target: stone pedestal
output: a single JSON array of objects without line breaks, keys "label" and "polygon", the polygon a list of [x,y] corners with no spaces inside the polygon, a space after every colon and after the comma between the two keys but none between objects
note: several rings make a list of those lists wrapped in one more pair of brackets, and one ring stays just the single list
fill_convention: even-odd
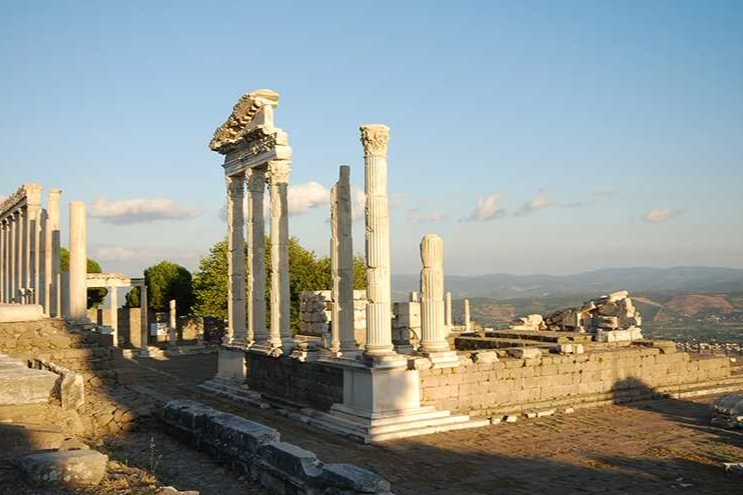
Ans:
[{"label": "stone pedestal", "polygon": [[246,380],[245,350],[240,347],[227,346],[223,345],[219,347],[218,356],[218,371],[215,378],[219,380],[230,382],[237,384],[244,384]]}]

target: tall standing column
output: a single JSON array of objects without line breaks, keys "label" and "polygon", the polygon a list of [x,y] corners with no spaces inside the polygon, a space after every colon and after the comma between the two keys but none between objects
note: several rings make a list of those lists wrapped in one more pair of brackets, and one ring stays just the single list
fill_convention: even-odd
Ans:
[{"label": "tall standing column", "polygon": [[86,234],[86,211],[85,204],[81,201],[70,201],[69,206],[70,211],[69,270],[69,316],[72,320],[81,321],[87,320],[86,306],[87,280],[87,257]]},{"label": "tall standing column", "polygon": [[394,354],[391,331],[390,247],[387,184],[387,151],[389,139],[389,128],[383,125],[365,125],[360,127],[365,163],[366,223],[367,305],[367,339],[364,353],[371,357],[377,357]]},{"label": "tall standing column", "polygon": [[40,203],[41,187],[36,183],[26,185],[27,205],[27,219],[26,223],[27,229],[26,236],[27,252],[26,267],[26,287],[32,291],[28,294],[26,302],[36,304],[39,300],[39,248],[40,216],[41,208]]},{"label": "tall standing column", "polygon": [[464,325],[465,329],[463,330],[468,333],[471,329],[471,325],[470,306],[468,298],[463,300],[464,312]]},{"label": "tall standing column", "polygon": [[118,288],[114,286],[108,287],[108,292],[110,299],[110,324],[112,331],[113,346],[118,346],[118,305],[117,300],[118,292]]},{"label": "tall standing column", "polygon": [[452,325],[452,305],[451,292],[446,292],[445,299],[445,325],[447,329],[451,329]]},{"label": "tall standing column", "polygon": [[339,264],[339,243],[338,220],[338,187],[337,183],[331,189],[330,197],[331,211],[331,228],[330,251],[331,273],[331,333],[330,350],[335,353],[340,352],[340,314],[339,287],[340,283]]},{"label": "tall standing column", "polygon": [[13,215],[12,234],[13,238],[12,241],[13,245],[12,250],[12,277],[11,298],[11,302],[20,302],[18,296],[20,285],[20,280],[21,274],[20,269],[21,265],[20,261],[21,233],[21,229],[20,210],[16,210]]},{"label": "tall standing column", "polygon": [[177,327],[176,304],[176,299],[169,300],[169,316],[168,339],[168,347],[176,347],[177,343]]},{"label": "tall standing column", "polygon": [[5,243],[5,232],[6,234],[5,225],[5,221],[3,218],[0,222],[0,303],[5,303],[5,282],[6,278],[7,270],[5,263],[5,256],[6,252]]},{"label": "tall standing column", "polygon": [[146,285],[142,285],[140,289],[140,319],[141,325],[140,356],[149,357],[148,340],[149,340],[148,335],[149,324],[148,319],[148,290]]},{"label": "tall standing column", "polygon": [[52,318],[61,316],[61,281],[60,258],[61,241],[60,232],[60,201],[61,189],[51,189],[48,194],[47,207],[48,221],[47,238],[46,240],[47,258],[49,262],[47,270],[48,276],[47,282],[49,286],[49,314]]},{"label": "tall standing column", "polygon": [[420,254],[423,266],[420,277],[421,330],[421,336],[420,351],[425,354],[449,351],[449,346],[446,340],[446,328],[444,323],[445,315],[444,300],[443,241],[438,235],[428,234],[422,238],[420,246]]},{"label": "tall standing column", "polygon": [[38,276],[38,282],[36,287],[37,295],[37,301],[43,308],[45,314],[49,315],[48,271],[51,267],[48,267],[47,250],[46,240],[48,228],[48,216],[45,208],[40,208],[38,220],[39,226],[37,240],[38,238],[38,266],[37,270]]},{"label": "tall standing column", "polygon": [[336,193],[337,199],[338,261],[338,272],[339,276],[338,291],[338,317],[340,336],[340,352],[345,355],[353,354],[358,352],[358,345],[355,338],[354,319],[353,272],[352,209],[350,181],[350,167],[345,165],[340,167]]},{"label": "tall standing column", "polygon": [[261,345],[268,345],[269,336],[266,325],[265,300],[265,229],[263,205],[266,182],[266,174],[264,169],[252,169],[247,179],[248,199],[247,204],[248,220],[247,218],[248,239],[247,258],[249,267],[248,302],[248,313],[249,317],[248,332],[248,338],[250,342],[255,342]]},{"label": "tall standing column", "polygon": [[20,303],[24,303],[23,295],[23,290],[26,286],[26,278],[27,274],[26,269],[27,251],[26,237],[27,227],[26,221],[27,215],[27,211],[23,207],[19,209],[17,223],[17,237],[18,241],[17,250],[17,265],[16,272],[17,270],[16,302]]},{"label": "tall standing column", "polygon": [[288,256],[288,181],[290,169],[290,161],[270,161],[268,169],[268,180],[270,189],[271,229],[271,318],[269,342],[274,347],[282,347],[283,353],[290,353],[295,344],[291,333],[290,320],[290,302]]},{"label": "tall standing column", "polygon": [[228,268],[229,272],[228,293],[228,325],[229,344],[245,346],[247,342],[245,290],[245,248],[243,202],[244,198],[245,178],[244,173],[227,177],[228,199],[227,204],[228,242]]}]

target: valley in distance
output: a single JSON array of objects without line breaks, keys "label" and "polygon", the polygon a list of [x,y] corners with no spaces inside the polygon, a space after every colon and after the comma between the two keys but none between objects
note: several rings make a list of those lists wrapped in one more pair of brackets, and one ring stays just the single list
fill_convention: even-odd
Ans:
[{"label": "valley in distance", "polygon": [[[627,290],[643,318],[643,333],[646,338],[659,338],[686,341],[743,343],[743,269],[708,267],[676,267],[667,269],[651,268],[611,268],[564,276],[493,274],[474,276],[446,276],[445,289],[452,292],[454,323],[462,321],[462,299],[469,299],[473,320],[485,327],[505,328],[514,317],[536,313],[544,315],[561,308],[576,306],[589,299],[614,291]],[[399,301],[406,300],[408,292],[417,291],[418,275],[392,275],[393,297]]]}]

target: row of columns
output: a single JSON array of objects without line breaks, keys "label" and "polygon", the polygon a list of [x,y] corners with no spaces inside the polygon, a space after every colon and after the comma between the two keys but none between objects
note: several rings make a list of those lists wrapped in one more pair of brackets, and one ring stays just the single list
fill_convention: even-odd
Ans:
[{"label": "row of columns", "polygon": [[60,189],[51,189],[48,195],[47,209],[42,209],[40,202],[41,187],[37,184],[25,184],[19,192],[19,206],[4,212],[0,212],[0,303],[18,303],[41,304],[49,316],[59,316],[61,312],[60,304],[59,231],[59,198],[61,193]]},{"label": "row of columns", "polygon": [[[270,161],[267,166],[252,168],[247,171],[227,176],[228,268],[228,325],[229,345],[250,346],[258,350],[290,352],[293,347],[293,339],[290,324],[290,294],[288,260],[288,180],[291,162],[285,160]],[[270,304],[270,325],[266,326],[265,290],[266,286],[265,257],[265,235],[263,202],[266,182],[269,187],[270,207],[271,275]],[[243,209],[247,181],[247,219],[244,218]],[[247,223],[247,244],[244,227]],[[245,264],[246,257],[249,265],[247,271]]]}]

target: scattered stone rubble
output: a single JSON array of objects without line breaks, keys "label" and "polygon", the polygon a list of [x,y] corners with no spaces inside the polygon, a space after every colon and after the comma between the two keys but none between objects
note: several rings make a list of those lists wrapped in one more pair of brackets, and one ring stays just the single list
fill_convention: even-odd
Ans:
[{"label": "scattered stone rubble", "polygon": [[713,415],[711,421],[711,425],[731,429],[743,429],[743,395],[739,394],[730,394],[721,397],[712,403]]},{"label": "scattered stone rubble", "polygon": [[204,404],[188,400],[173,400],[164,405],[161,417],[166,431],[195,448],[206,452],[235,471],[247,474],[263,486],[277,493],[304,495],[314,494],[341,495],[370,494],[391,495],[389,482],[375,473],[349,464],[324,464],[311,452],[286,442],[281,442],[278,431],[262,424],[216,410]]},{"label": "scattered stone rubble", "polygon": [[631,299],[626,291],[618,291],[585,302],[579,307],[573,307],[561,309],[546,316],[535,314],[516,318],[511,322],[510,329],[515,330],[540,331],[563,331],[594,334],[594,341],[601,342],[634,341],[643,338],[640,326],[642,321],[639,313],[634,306]]}]

